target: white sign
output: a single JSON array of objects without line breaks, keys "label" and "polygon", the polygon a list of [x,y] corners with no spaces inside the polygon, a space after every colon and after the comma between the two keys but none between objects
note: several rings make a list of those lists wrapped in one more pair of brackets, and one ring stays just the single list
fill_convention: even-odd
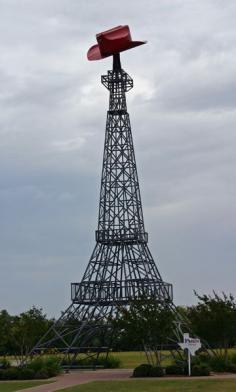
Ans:
[{"label": "white sign", "polygon": [[183,341],[182,343],[178,343],[179,345],[183,350],[186,349],[188,350],[188,369],[189,377],[191,374],[191,355],[195,355],[196,351],[200,349],[201,347],[201,343],[200,339],[196,338],[190,338],[188,333],[184,333],[183,336]]},{"label": "white sign", "polygon": [[200,339],[196,338],[190,338],[188,333],[184,333],[183,336],[183,343],[179,343],[179,345],[184,351],[184,349],[188,349],[190,351],[191,355],[195,355],[195,352],[201,348],[201,344]]}]

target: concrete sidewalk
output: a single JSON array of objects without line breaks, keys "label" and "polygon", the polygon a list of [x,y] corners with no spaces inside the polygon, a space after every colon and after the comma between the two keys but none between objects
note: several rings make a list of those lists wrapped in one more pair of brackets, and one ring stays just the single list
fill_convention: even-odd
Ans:
[{"label": "concrete sidewalk", "polygon": [[51,392],[59,390],[65,388],[94,381],[101,380],[125,380],[130,378],[133,372],[133,369],[106,369],[108,370],[84,371],[73,371],[67,374],[62,375],[50,380],[56,380],[50,384],[47,384],[21,390],[20,392]]}]

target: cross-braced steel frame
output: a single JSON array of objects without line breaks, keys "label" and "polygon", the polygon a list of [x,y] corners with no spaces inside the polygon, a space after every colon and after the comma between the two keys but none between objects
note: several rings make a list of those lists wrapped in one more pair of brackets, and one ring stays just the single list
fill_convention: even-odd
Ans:
[{"label": "cross-braced steel frame", "polygon": [[172,285],[163,281],[148,247],[148,236],[145,230],[139,184],[133,142],[129,117],[126,104],[126,94],[133,86],[133,79],[121,68],[119,55],[115,55],[113,61],[113,69],[101,78],[102,83],[109,91],[110,96],[107,117],[102,172],[98,222],[98,228],[96,232],[96,244],[81,282],[71,284],[71,305],[54,324],[33,349],[31,354],[50,348],[56,349],[66,354],[73,354],[75,359],[81,353],[88,355],[108,350],[112,339],[111,317],[115,317],[121,306],[128,306],[133,300],[145,297],[155,297],[159,301],[168,303],[173,307]]}]

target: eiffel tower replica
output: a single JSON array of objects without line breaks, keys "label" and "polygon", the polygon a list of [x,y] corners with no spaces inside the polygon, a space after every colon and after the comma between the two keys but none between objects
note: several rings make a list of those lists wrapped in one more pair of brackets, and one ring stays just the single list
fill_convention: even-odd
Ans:
[{"label": "eiffel tower replica", "polygon": [[112,338],[112,333],[109,322],[110,318],[114,318],[121,307],[129,307],[132,301],[144,297],[155,297],[159,302],[167,303],[173,308],[173,298],[172,285],[163,281],[148,246],[148,235],[145,230],[139,184],[133,142],[130,121],[126,103],[126,93],[133,88],[133,79],[121,68],[120,57],[120,52],[145,43],[140,41],[132,41],[128,26],[120,26],[97,35],[98,45],[93,46],[88,53],[89,60],[95,60],[113,55],[113,69],[101,77],[101,82],[109,90],[109,108],[107,115],[101,183],[98,224],[96,232],[96,243],[86,270],[80,283],[71,283],[71,304],[32,350],[30,354],[54,350],[76,358],[94,355],[98,356],[102,352],[108,352]]}]

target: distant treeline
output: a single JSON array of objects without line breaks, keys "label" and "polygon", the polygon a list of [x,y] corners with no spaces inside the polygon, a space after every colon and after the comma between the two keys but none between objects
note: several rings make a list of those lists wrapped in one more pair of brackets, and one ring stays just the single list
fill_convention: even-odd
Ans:
[{"label": "distant treeline", "polygon": [[[159,303],[154,299],[143,299],[132,303],[129,309],[121,309],[119,316],[116,320],[109,320],[113,323],[115,332],[113,339],[112,347],[114,351],[123,351],[138,350],[142,349],[144,343],[150,345],[167,345],[173,334],[174,326],[176,326],[176,317],[167,304]],[[227,349],[236,345],[236,302],[234,296],[223,293],[219,295],[214,292],[213,295],[199,295],[195,293],[197,300],[197,304],[189,307],[178,307],[177,310],[184,322],[186,332],[190,331],[205,341],[212,347],[220,348],[225,355],[227,355]],[[11,315],[5,310],[0,311],[0,356],[8,355],[23,356],[34,346],[50,327],[55,320],[48,318],[41,308],[32,307],[31,309],[18,315]],[[102,344],[107,344],[103,340]]]}]

